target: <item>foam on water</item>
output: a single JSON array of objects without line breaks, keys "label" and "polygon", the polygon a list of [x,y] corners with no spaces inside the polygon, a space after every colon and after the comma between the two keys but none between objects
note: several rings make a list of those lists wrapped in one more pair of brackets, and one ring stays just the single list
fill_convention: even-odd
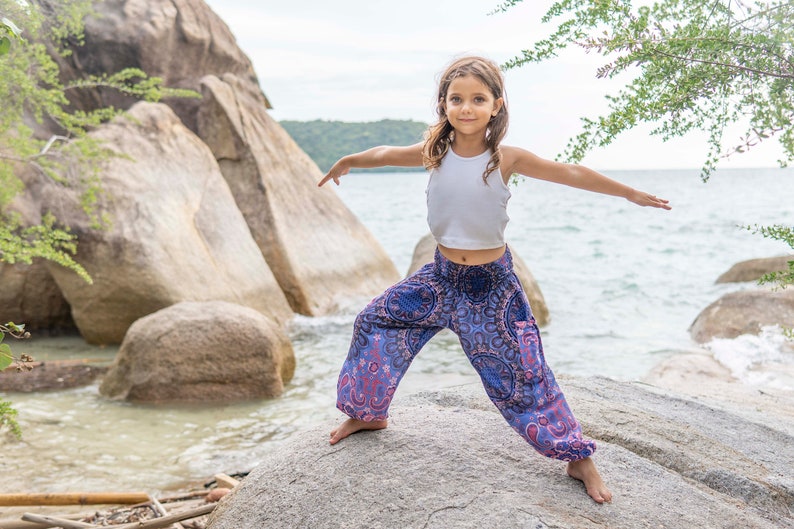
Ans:
[{"label": "foam on water", "polygon": [[713,353],[715,359],[731,371],[732,375],[748,385],[788,390],[794,390],[794,342],[787,338],[780,326],[765,326],[758,335],[745,334],[733,339],[714,339],[703,346]]}]

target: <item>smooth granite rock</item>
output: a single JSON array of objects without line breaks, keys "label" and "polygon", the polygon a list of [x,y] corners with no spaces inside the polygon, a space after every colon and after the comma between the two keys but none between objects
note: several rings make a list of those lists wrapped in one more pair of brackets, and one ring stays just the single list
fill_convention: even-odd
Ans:
[{"label": "smooth granite rock", "polygon": [[769,273],[787,270],[789,267],[789,262],[794,260],[794,255],[753,259],[740,262],[733,265],[730,269],[719,276],[715,283],[722,283],[743,282],[756,281],[764,275]]},{"label": "smooth granite rock", "polygon": [[291,343],[282,329],[256,310],[227,302],[211,301],[207,302],[181,302],[141,318],[130,327],[113,364],[100,385],[100,393],[107,397],[138,402],[216,402],[281,396],[286,384],[292,379],[295,368],[295,358]]},{"label": "smooth granite rock", "polygon": [[312,528],[413,528],[588,529],[600,528],[627,529],[765,529],[794,527],[790,512],[794,506],[794,437],[781,431],[724,410],[665,393],[645,384],[616,382],[605,378],[559,379],[587,435],[598,440],[597,464],[615,496],[611,504],[598,505],[587,496],[581,483],[566,476],[563,463],[540,457],[504,423],[479,386],[471,385],[394,400],[389,429],[356,434],[331,447],[327,442],[330,422],[306,431],[293,443],[276,448],[212,514],[207,529],[241,529],[269,527]]},{"label": "smooth granite rock", "polygon": [[763,326],[780,325],[786,327],[794,327],[794,287],[780,291],[760,290],[745,290],[726,294],[705,308],[696,318],[689,329],[692,337],[697,343],[704,343],[716,338],[733,338],[745,334],[758,334]]},{"label": "smooth granite rock", "polygon": [[47,267],[70,306],[75,323],[86,341],[97,344],[119,344],[131,324],[139,318],[181,301],[224,300],[253,308],[284,325],[294,314],[258,248],[208,147],[182,123],[167,105],[141,102],[129,111],[129,119],[119,118],[91,133],[119,154],[103,163],[100,173],[104,193],[100,196],[99,211],[109,217],[110,227],[96,229],[83,211],[76,193],[45,177],[27,187],[43,211],[51,211],[78,236],[76,261],[83,265],[94,280],[90,285],[74,273],[54,263],[47,263]]}]

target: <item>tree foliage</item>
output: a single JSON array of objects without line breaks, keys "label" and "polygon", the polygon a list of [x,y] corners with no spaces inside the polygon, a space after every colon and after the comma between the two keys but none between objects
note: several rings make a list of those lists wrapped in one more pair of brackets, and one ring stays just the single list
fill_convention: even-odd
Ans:
[{"label": "tree foliage", "polygon": [[0,55],[4,55],[8,53],[11,46],[12,40],[21,40],[21,31],[12,21],[5,17],[0,20]]},{"label": "tree foliage", "polygon": [[28,356],[24,355],[19,358],[14,357],[8,344],[3,342],[6,335],[19,339],[29,338],[30,334],[26,331],[24,325],[17,325],[12,322],[4,324],[0,324],[0,372],[8,368],[16,363],[21,369],[24,364],[30,360]]},{"label": "tree foliage", "polygon": [[[25,331],[24,325],[17,325],[12,322],[4,324],[0,324],[0,372],[14,366],[20,371],[30,369],[29,365],[32,360],[30,356],[23,354],[18,358],[13,355],[10,346],[4,342],[6,336],[10,336],[17,339],[25,339],[30,337],[29,333]],[[6,429],[17,438],[21,437],[21,429],[16,420],[17,412],[8,401],[0,400],[0,431]]]},{"label": "tree foliage", "polygon": [[[754,233],[759,234],[766,238],[786,243],[794,252],[794,229],[783,225],[761,226],[746,227]],[[794,284],[794,259],[787,262],[788,268],[784,270],[768,273],[760,278],[759,283],[764,284],[769,284],[779,288],[785,288]]]},{"label": "tree foliage", "polygon": [[18,413],[16,409],[13,408],[10,402],[0,399],[0,432],[6,429],[13,435],[19,439],[21,436],[21,429],[16,419]]},{"label": "tree foliage", "polygon": [[[314,120],[309,122],[293,121],[285,121],[279,122],[290,135],[325,173],[338,159],[347,154],[367,149],[379,145],[405,145],[420,142],[428,125],[421,122],[406,120],[382,120],[374,122],[359,123],[335,121]],[[383,171],[394,171],[399,169],[393,168],[384,168]]]},{"label": "tree foliage", "polygon": [[[550,36],[536,42],[504,66],[510,68],[551,59],[568,46],[577,46],[588,52],[603,56],[606,61],[596,72],[598,78],[611,78],[626,73],[634,76],[619,93],[609,96],[609,113],[600,117],[583,119],[583,131],[569,142],[564,154],[567,159],[577,162],[592,148],[609,145],[617,136],[641,123],[654,123],[653,133],[665,140],[695,131],[707,131],[708,149],[701,176],[706,180],[722,157],[746,152],[763,141],[776,141],[782,146],[783,156],[779,161],[782,167],[794,160],[794,5],[791,0],[757,1],[733,0],[667,0],[647,2],[635,8],[630,0],[561,0],[553,3],[542,19],[545,24],[556,20],[558,25]],[[740,136],[726,140],[732,146],[725,149],[725,132],[732,125],[745,130]],[[509,0],[497,9],[506,10],[523,0]]]}]

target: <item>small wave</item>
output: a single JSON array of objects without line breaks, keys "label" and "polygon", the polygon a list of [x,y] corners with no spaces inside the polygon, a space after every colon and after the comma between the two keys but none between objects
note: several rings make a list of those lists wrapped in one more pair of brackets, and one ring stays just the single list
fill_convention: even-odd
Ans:
[{"label": "small wave", "polygon": [[745,334],[732,339],[715,338],[704,346],[713,353],[715,359],[730,370],[733,376],[746,384],[786,390],[794,390],[794,344],[788,340],[779,326],[765,326],[758,335]]},{"label": "small wave", "polygon": [[355,315],[345,314],[333,314],[335,315],[319,316],[315,317],[299,315],[295,315],[290,323],[290,328],[320,328],[330,326],[337,326],[348,325],[353,320]]},{"label": "small wave", "polygon": [[311,342],[315,341],[319,338],[340,335],[348,335],[352,330],[355,315],[345,314],[334,314],[325,316],[313,317],[297,315],[291,320],[287,328],[289,337],[294,344],[307,340]]},{"label": "small wave", "polygon": [[539,231],[549,231],[571,233],[579,233],[583,231],[580,227],[573,225],[560,225],[544,226],[540,226],[536,225],[535,228]]}]

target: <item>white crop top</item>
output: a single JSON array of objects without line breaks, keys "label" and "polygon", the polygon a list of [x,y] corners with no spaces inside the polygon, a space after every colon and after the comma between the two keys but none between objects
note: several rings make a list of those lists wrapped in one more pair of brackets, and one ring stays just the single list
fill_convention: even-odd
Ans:
[{"label": "white crop top", "polygon": [[431,170],[426,192],[427,198],[427,219],[430,230],[437,243],[449,248],[471,250],[499,248],[504,244],[504,232],[509,219],[506,209],[511,193],[504,181],[499,169],[492,172],[485,183],[482,178],[491,155],[490,150],[476,156],[467,158],[457,155],[450,148],[439,167]]}]

